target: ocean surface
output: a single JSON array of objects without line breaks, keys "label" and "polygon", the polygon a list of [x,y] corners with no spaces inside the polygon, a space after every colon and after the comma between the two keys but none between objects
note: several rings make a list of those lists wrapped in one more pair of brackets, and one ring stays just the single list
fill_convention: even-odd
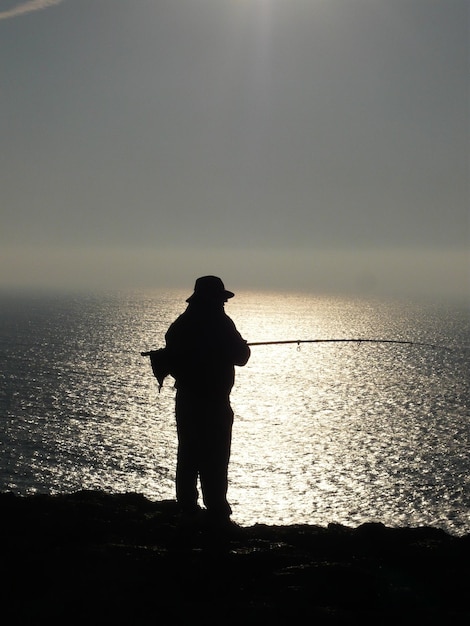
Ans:
[{"label": "ocean surface", "polygon": [[[231,400],[235,413],[229,494],[236,521],[243,525],[305,523],[326,526],[330,521],[350,526],[373,521],[392,526],[432,525],[456,535],[470,534],[470,316],[468,306],[331,297],[302,294],[240,292],[225,307],[248,342],[323,339],[387,339],[419,342],[439,347],[388,343],[337,342],[253,346],[249,364],[239,369]],[[83,489],[100,489],[111,492],[136,491],[153,500],[174,498],[176,442],[173,381],[168,377],[160,394],[144,351],[163,346],[165,329],[184,308],[188,290],[77,295],[63,294],[1,294],[0,301],[0,490],[19,494],[72,492]],[[212,381],[201,378],[200,385],[210,385]]]}]

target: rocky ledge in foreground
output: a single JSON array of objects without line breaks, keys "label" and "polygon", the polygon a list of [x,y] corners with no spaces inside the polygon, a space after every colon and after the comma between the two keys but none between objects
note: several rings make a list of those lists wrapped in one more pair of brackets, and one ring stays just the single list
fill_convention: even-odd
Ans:
[{"label": "rocky ledge in foreground", "polygon": [[172,501],[152,502],[137,494],[112,495],[99,492],[84,491],[68,495],[19,497],[9,493],[1,494],[3,597],[1,608],[6,624],[46,624],[207,625],[286,624],[470,624],[469,594],[470,535],[458,538],[434,528],[389,528],[379,524],[365,524],[354,529],[332,524],[325,528],[305,525],[283,526],[258,525],[242,528],[238,536],[224,539],[199,531],[191,537],[181,537],[176,527],[176,504]]}]

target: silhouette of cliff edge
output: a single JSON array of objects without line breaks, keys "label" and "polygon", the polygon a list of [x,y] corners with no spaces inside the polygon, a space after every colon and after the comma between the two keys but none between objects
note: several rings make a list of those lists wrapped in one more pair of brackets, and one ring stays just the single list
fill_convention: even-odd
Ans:
[{"label": "silhouette of cliff edge", "polygon": [[178,528],[177,507],[174,501],[153,502],[138,494],[111,494],[95,491],[81,491],[73,494],[20,496],[9,493],[0,493],[2,560],[4,576],[2,609],[10,624],[159,624],[204,625],[313,623],[320,624],[421,624],[470,623],[470,612],[467,595],[470,578],[470,535],[455,537],[437,528],[390,528],[376,522],[353,528],[331,523],[327,528],[307,525],[275,526],[260,524],[243,528],[228,537],[200,529],[188,534]]}]

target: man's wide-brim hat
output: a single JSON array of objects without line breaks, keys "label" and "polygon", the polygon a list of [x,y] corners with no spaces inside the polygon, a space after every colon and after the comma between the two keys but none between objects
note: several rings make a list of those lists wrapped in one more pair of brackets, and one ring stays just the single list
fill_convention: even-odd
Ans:
[{"label": "man's wide-brim hat", "polygon": [[234,297],[234,293],[225,289],[224,284],[220,278],[215,276],[204,276],[197,279],[195,283],[194,292],[186,301],[187,303],[196,299],[201,300],[214,300],[225,301],[230,298]]}]

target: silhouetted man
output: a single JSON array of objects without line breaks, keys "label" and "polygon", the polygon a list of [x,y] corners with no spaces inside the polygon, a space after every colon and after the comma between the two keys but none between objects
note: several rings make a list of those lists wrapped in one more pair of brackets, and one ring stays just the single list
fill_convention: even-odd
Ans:
[{"label": "silhouetted man", "polygon": [[215,527],[222,529],[230,527],[231,507],[227,500],[228,470],[231,446],[233,415],[229,397],[235,378],[234,365],[244,366],[250,357],[250,348],[237,330],[234,323],[224,312],[224,303],[235,294],[226,290],[221,279],[214,276],[204,276],[196,280],[194,292],[187,300],[188,308],[169,328],[165,336],[171,375],[176,379],[176,416],[178,439],[178,449],[176,479],[176,494],[183,520],[190,520],[199,512],[197,482],[199,476],[203,499],[209,521]]}]

